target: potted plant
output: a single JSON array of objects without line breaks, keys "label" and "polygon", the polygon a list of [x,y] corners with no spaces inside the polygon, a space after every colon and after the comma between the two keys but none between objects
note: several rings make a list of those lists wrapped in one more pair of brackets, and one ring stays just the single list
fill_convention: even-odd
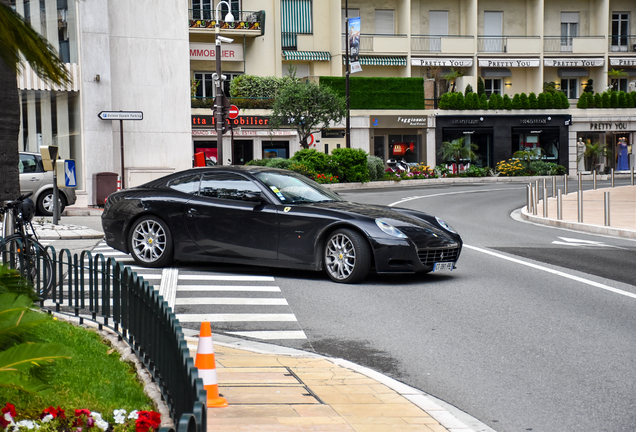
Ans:
[{"label": "potted plant", "polygon": [[474,151],[478,149],[478,145],[474,144],[465,145],[465,137],[460,137],[462,138],[455,139],[449,142],[443,142],[438,154],[440,154],[445,161],[451,160],[455,163],[458,175],[460,171],[460,161],[467,158],[469,162],[473,160],[477,157]]},{"label": "potted plant", "polygon": [[600,161],[601,157],[611,157],[612,153],[611,149],[603,144],[598,142],[594,143],[588,141],[585,145],[585,149],[583,153],[578,156],[577,161],[584,157],[591,165],[590,169],[593,169],[600,173],[604,172],[605,168],[605,163]]}]

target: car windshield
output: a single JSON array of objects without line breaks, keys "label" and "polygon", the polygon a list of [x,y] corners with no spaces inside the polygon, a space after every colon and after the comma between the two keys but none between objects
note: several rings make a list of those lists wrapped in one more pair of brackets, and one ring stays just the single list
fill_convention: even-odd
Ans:
[{"label": "car windshield", "polygon": [[295,176],[277,172],[259,172],[254,175],[278,196],[281,202],[292,204],[343,201],[338,195],[328,189],[309,179],[302,176]]}]

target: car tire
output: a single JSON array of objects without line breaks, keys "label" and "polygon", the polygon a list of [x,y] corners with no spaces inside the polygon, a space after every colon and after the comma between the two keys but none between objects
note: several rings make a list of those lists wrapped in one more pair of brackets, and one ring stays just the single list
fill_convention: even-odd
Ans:
[{"label": "car tire", "polygon": [[360,234],[356,231],[348,229],[338,229],[329,235],[324,247],[324,265],[327,275],[334,281],[340,283],[357,283],[363,280],[367,275],[371,267],[372,253],[368,241]]},{"label": "car tire", "polygon": [[[44,216],[53,216],[53,200],[54,192],[51,190],[47,190],[39,195],[37,202],[37,207],[38,213]],[[59,191],[60,211],[60,215],[66,207],[66,200],[63,194]]]},{"label": "car tire", "polygon": [[160,218],[153,216],[143,216],[134,223],[129,232],[128,240],[130,253],[135,262],[141,266],[148,267],[165,267],[169,265],[173,262],[173,243],[170,231],[166,223]]}]

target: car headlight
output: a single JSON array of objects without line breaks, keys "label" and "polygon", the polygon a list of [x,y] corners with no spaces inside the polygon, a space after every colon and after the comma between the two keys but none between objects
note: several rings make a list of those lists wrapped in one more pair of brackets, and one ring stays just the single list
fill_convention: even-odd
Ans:
[{"label": "car headlight", "polygon": [[454,228],[452,228],[449,224],[437,217],[435,217],[435,218],[439,225],[448,231],[452,233],[457,234],[457,233]]},{"label": "car headlight", "polygon": [[378,227],[385,233],[391,236],[399,238],[407,238],[407,236],[398,229],[393,226],[384,220],[382,219],[376,219],[375,222]]}]

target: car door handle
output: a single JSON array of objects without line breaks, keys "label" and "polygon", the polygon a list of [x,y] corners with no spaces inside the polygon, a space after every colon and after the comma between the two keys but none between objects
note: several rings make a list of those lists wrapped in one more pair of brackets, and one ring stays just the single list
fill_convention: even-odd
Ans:
[{"label": "car door handle", "polygon": [[33,177],[29,180],[33,182],[39,181],[37,177]]},{"label": "car door handle", "polygon": [[189,209],[188,209],[187,213],[189,217],[193,217],[194,215],[198,213],[198,212],[195,208],[191,208]]}]

